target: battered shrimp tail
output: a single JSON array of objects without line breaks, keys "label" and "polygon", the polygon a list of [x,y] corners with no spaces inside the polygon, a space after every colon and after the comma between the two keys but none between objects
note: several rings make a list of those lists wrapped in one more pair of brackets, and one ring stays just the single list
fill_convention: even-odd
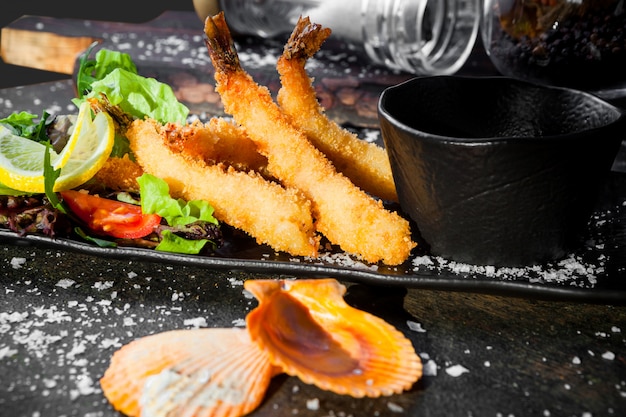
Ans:
[{"label": "battered shrimp tail", "polygon": [[278,93],[277,100],[283,112],[289,119],[292,124],[303,131],[311,142],[326,155],[338,171],[350,178],[354,184],[370,194],[389,201],[398,201],[390,164],[386,151],[374,143],[366,142],[328,118],[319,104],[312,81],[305,70],[306,61],[314,55],[331,33],[330,29],[326,29],[317,24],[311,23],[308,18],[300,18],[278,61],[277,66],[282,86]]},{"label": "battered shrimp tail", "polygon": [[332,31],[328,28],[323,28],[320,24],[311,23],[308,17],[304,18],[300,17],[289,39],[284,48],[283,55],[285,59],[291,59],[306,60],[314,55],[321,47],[321,46],[330,35]]},{"label": "battered shrimp tail", "polygon": [[241,67],[238,55],[229,29],[223,16],[223,11],[214,19],[210,16],[206,17],[204,29],[206,35],[205,42],[215,70],[221,72],[228,72],[241,71]]}]

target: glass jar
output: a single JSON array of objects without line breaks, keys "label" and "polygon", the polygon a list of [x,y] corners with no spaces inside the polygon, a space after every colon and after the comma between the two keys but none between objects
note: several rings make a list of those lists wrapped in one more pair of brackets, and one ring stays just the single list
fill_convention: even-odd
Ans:
[{"label": "glass jar", "polygon": [[626,86],[626,2],[622,0],[484,0],[481,34],[486,51],[496,68],[503,74],[540,83],[587,89],[605,89]]},{"label": "glass jar", "polygon": [[[273,37],[290,34],[300,16],[308,16],[313,22],[332,29],[332,36],[344,41],[360,50],[376,63],[385,65],[391,68],[418,74],[441,75],[454,73],[465,63],[478,36],[480,23],[481,0],[193,0],[197,11],[199,3],[214,3],[208,10],[223,10],[227,23],[233,32],[264,37]],[[207,17],[198,12],[201,18]]]}]

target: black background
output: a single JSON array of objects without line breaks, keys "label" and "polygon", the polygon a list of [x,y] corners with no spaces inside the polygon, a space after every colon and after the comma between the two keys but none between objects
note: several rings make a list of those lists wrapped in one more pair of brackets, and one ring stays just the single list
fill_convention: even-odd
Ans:
[{"label": "black background", "polygon": [[[4,27],[20,17],[26,15],[45,16],[63,18],[73,18],[93,20],[129,22],[146,22],[155,18],[166,10],[194,10],[192,0],[108,0],[99,2],[71,0],[50,1],[34,0],[20,0],[12,3],[10,9],[3,5],[0,15],[0,27]],[[6,64],[0,57],[0,88],[4,88],[69,78],[66,74],[61,74]]]}]

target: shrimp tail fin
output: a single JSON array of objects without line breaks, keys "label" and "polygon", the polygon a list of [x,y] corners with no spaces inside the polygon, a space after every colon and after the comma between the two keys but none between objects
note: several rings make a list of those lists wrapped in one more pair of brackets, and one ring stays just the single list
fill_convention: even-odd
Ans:
[{"label": "shrimp tail fin", "polygon": [[205,41],[213,66],[218,70],[225,72],[231,72],[241,70],[239,59],[230,30],[224,17],[223,11],[214,16],[208,16],[205,21],[204,30],[206,36]]},{"label": "shrimp tail fin", "polygon": [[283,55],[286,59],[301,59],[305,60],[313,56],[321,47],[321,46],[331,34],[331,29],[327,28],[323,28],[320,24],[312,23],[308,17],[300,17],[291,35],[284,48]]}]

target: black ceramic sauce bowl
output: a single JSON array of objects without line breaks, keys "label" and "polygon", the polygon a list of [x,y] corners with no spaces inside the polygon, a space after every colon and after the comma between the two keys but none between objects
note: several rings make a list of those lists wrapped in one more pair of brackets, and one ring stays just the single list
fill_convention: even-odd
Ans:
[{"label": "black ceramic sauce bowl", "polygon": [[378,109],[383,139],[389,154],[401,207],[415,222],[421,238],[432,254],[463,263],[503,266],[523,266],[559,259],[579,244],[599,190],[609,172],[622,140],[626,138],[626,115],[618,108],[592,95],[576,90],[538,85],[505,77],[434,76],[417,78],[389,88],[381,95]]}]

